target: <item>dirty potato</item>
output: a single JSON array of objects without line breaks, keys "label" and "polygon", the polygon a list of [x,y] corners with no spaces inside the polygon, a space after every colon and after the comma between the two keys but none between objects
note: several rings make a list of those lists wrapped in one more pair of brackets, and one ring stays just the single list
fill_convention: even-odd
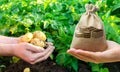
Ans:
[{"label": "dirty potato", "polygon": [[30,68],[28,67],[26,67],[23,72],[30,72]]},{"label": "dirty potato", "polygon": [[41,31],[36,31],[33,33],[33,37],[36,38],[41,39],[39,40],[45,41],[46,39],[46,35]]},{"label": "dirty potato", "polygon": [[33,38],[30,42],[31,44],[42,47],[43,49],[45,46],[45,42],[41,40],[40,40],[37,38]]},{"label": "dirty potato", "polygon": [[33,34],[29,32],[24,35],[20,37],[20,41],[18,42],[31,42],[29,41],[33,38]]}]

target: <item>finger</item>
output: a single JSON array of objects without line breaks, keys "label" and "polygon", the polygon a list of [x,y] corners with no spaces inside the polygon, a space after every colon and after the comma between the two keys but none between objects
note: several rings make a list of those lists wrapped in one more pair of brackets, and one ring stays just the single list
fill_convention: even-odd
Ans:
[{"label": "finger", "polygon": [[91,58],[95,60],[99,58],[99,56],[103,53],[99,52],[95,52],[87,51],[79,49],[72,49],[73,51],[80,55]]},{"label": "finger", "polygon": [[83,61],[88,62],[96,62],[94,60],[88,57],[80,55],[75,52],[71,50],[69,50],[68,53],[77,58]]},{"label": "finger", "polygon": [[35,52],[34,57],[34,61],[45,56],[46,54],[52,50],[54,50],[54,46],[49,46],[47,49],[42,52],[36,54]]},{"label": "finger", "polygon": [[53,43],[51,42],[46,42],[47,45],[52,46],[53,46]]},{"label": "finger", "polygon": [[[85,51],[80,49],[76,49],[70,48],[72,49],[68,50],[68,53],[74,52],[77,56],[82,58],[82,59],[86,60],[90,62],[98,63],[103,62],[101,58],[98,56],[101,56],[99,55],[103,53],[99,52],[95,52]],[[83,57],[81,57],[81,56],[82,56]]]},{"label": "finger", "polygon": [[41,47],[32,45],[33,44],[28,44],[31,46],[26,48],[28,49],[26,50],[29,50],[36,53],[39,52],[43,52],[45,49]]},{"label": "finger", "polygon": [[38,59],[33,62],[34,63],[40,62],[47,59],[54,50],[54,47],[52,46],[50,46],[46,51],[43,56],[38,58]]},{"label": "finger", "polygon": [[[119,57],[115,54],[114,55],[114,50],[111,51],[111,50],[106,51],[102,52],[92,52],[88,51],[78,50],[76,53],[83,56],[88,57],[92,59],[97,63],[102,63],[107,62],[105,63],[109,62],[120,61],[115,58]],[[116,55],[116,56],[115,57],[115,55]]]}]

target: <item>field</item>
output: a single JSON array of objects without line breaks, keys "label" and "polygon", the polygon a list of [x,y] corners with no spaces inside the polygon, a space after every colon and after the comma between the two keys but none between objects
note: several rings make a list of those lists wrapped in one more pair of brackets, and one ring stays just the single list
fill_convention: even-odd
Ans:
[{"label": "field", "polygon": [[[41,30],[45,33],[47,37],[47,41],[54,43],[55,49],[53,53],[50,57],[50,58],[45,61],[38,63],[34,65],[31,65],[21,60],[19,62],[16,57],[11,57],[1,56],[0,59],[0,72],[6,71],[7,72],[22,72],[25,67],[30,67],[32,71],[33,72],[120,72],[120,69],[119,62],[111,63],[107,63],[97,64],[81,61],[67,53],[66,52],[70,47],[70,46],[75,28],[76,25],[80,19],[82,14],[86,11],[85,8],[85,4],[93,4],[99,7],[100,9],[97,13],[97,14],[102,20],[104,24],[104,28],[106,33],[106,39],[109,40],[116,41],[114,42],[120,43],[120,0],[0,0],[0,35],[18,37],[25,34],[27,32],[33,32],[37,30]],[[48,70],[46,68],[47,66]]]}]

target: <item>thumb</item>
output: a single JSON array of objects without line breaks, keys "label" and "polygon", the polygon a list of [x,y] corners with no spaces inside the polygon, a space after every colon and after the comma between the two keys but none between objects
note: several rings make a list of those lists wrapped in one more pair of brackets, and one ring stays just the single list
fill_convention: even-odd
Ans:
[{"label": "thumb", "polygon": [[75,51],[75,49],[73,48],[69,48],[71,49],[67,50],[67,54],[68,52],[69,54]]}]

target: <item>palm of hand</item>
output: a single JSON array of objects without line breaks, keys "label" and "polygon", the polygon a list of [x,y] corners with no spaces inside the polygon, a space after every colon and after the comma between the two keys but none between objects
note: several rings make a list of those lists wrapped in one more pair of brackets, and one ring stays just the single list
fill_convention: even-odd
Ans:
[{"label": "palm of hand", "polygon": [[112,41],[107,41],[108,46],[107,50],[106,50],[102,52],[94,52],[86,51],[79,49],[72,48],[69,50],[67,52],[77,58],[84,61],[88,62],[101,63],[113,62],[120,61],[120,56],[119,58],[120,51],[119,53],[120,49],[120,45]]}]

